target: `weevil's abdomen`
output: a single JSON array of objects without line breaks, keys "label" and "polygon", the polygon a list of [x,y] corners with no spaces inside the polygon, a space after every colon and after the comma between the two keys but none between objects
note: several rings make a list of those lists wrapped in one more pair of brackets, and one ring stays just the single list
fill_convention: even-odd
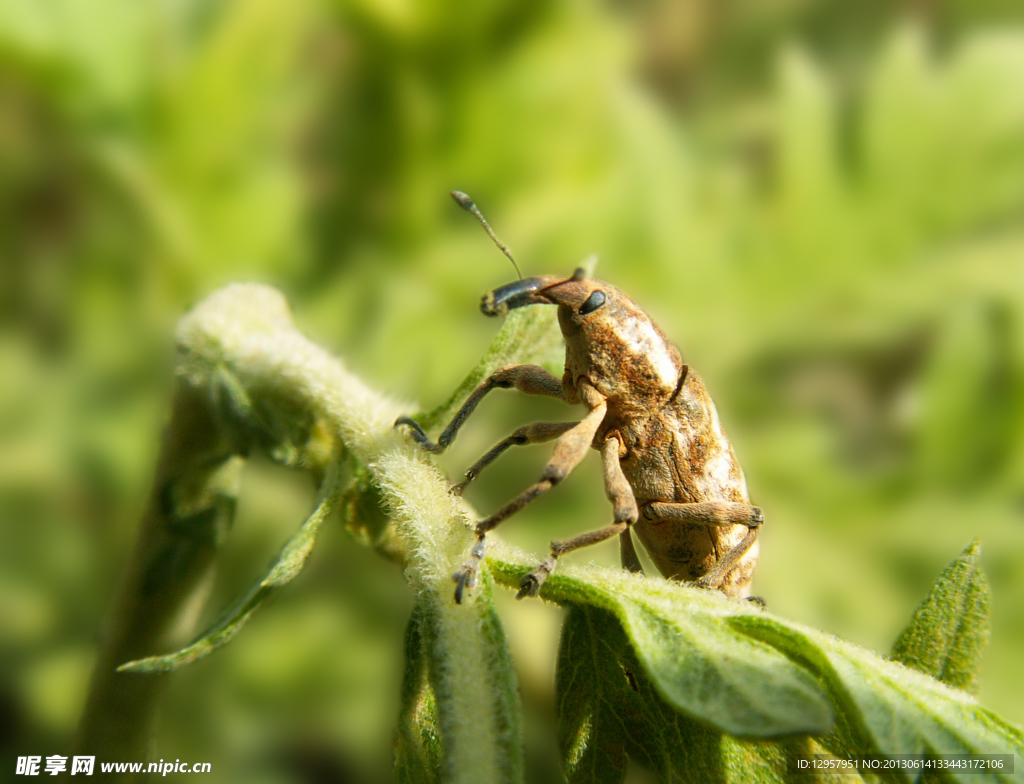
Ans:
[{"label": "weevil's abdomen", "polygon": [[[637,523],[634,528],[655,565],[665,578],[693,582],[711,570],[720,558],[743,539],[747,530],[745,526],[737,525],[722,528],[681,523],[673,520],[643,521]],[[745,598],[751,594],[751,585],[759,554],[759,543],[755,542],[741,560],[723,579],[720,590],[732,598]]]},{"label": "weevil's abdomen", "polygon": [[[698,376],[691,371],[679,395],[659,416],[635,423],[635,428],[623,428],[628,451],[622,462],[622,468],[641,507],[650,502],[691,503],[714,501],[749,503],[745,480],[738,461],[722,428],[715,407]],[[650,520],[642,518],[633,528],[660,572],[667,578],[694,581],[710,571],[718,561],[744,538],[749,528],[741,524],[720,526],[685,523],[674,520]],[[750,595],[752,578],[758,560],[759,546],[757,541],[725,577],[720,589],[729,596],[740,598]]]}]

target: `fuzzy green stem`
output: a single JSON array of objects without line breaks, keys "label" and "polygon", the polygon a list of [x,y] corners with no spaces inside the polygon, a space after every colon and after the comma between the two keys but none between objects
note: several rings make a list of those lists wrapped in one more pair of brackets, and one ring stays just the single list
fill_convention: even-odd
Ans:
[{"label": "fuzzy green stem", "polygon": [[[473,607],[458,607],[453,603],[450,576],[472,541],[464,502],[450,495],[444,478],[422,453],[392,426],[397,417],[411,408],[377,394],[346,370],[342,363],[296,330],[283,297],[269,286],[237,283],[214,293],[181,320],[177,334],[183,391],[223,388],[225,374],[238,389],[230,394],[246,405],[235,405],[234,411],[284,412],[283,418],[301,416],[318,422],[342,442],[351,456],[368,468],[393,515],[396,531],[406,550],[407,576],[432,609],[436,631],[433,682],[442,719],[446,779],[453,781],[517,781],[518,761],[512,764],[497,750],[510,747],[506,705],[480,697],[492,665],[495,644],[503,645],[481,620],[492,611],[483,591]],[[172,609],[162,614],[159,635],[145,627],[147,606],[140,603],[140,572],[154,546],[149,543],[161,526],[146,517],[123,589],[114,608],[114,632],[105,645],[82,726],[79,749],[113,758],[137,759],[151,732],[156,703],[167,675],[114,674],[113,667],[167,647],[162,633],[170,617],[200,603],[185,602],[176,591]],[[217,431],[213,421],[192,423],[184,418],[169,429],[165,451],[176,450],[177,460],[190,460],[188,439]],[[212,549],[181,578],[191,597],[203,582],[197,572],[208,573]],[[124,701],[147,720],[128,728],[116,720]],[[129,683],[128,697],[118,691]]]}]

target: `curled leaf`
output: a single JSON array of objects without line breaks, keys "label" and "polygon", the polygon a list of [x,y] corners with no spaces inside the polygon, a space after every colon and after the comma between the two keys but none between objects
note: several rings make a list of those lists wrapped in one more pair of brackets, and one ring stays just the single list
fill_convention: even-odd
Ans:
[{"label": "curled leaf", "polygon": [[330,514],[340,493],[339,480],[339,461],[336,460],[326,478],[317,507],[297,532],[286,544],[268,575],[255,584],[241,601],[196,641],[184,648],[169,654],[149,657],[124,663],[116,669],[120,672],[149,673],[171,671],[205,657],[215,650],[231,641],[261,605],[281,588],[289,583],[301,572],[314,545],[321,525]]},{"label": "curled leaf", "polygon": [[[524,778],[518,690],[514,671],[502,628],[493,604],[490,577],[484,572],[472,603],[458,606],[446,594],[441,596],[427,589],[420,594],[417,609],[424,667],[427,681],[421,685],[420,698],[429,702],[431,698],[441,741],[440,780],[446,782],[472,782],[484,780],[498,784],[521,784]],[[465,651],[459,648],[469,642],[477,657],[471,668],[463,666]],[[429,729],[420,721],[420,730]]]}]

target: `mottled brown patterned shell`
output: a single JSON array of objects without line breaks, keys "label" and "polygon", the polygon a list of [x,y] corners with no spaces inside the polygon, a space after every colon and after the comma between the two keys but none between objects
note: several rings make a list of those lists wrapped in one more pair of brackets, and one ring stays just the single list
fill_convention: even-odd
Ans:
[{"label": "mottled brown patterned shell", "polygon": [[[566,358],[563,385],[568,400],[578,400],[580,382],[586,380],[607,398],[608,411],[593,443],[598,450],[610,434],[618,434],[625,450],[620,465],[641,509],[655,501],[682,503],[721,501],[749,503],[744,476],[712,402],[699,376],[683,363],[680,353],[648,315],[617,288],[595,279],[561,279],[553,276],[541,279],[546,287],[538,296],[559,306],[559,322],[566,340]],[[659,570],[665,577],[693,581],[707,573],[720,558],[742,540],[749,529],[741,524],[718,526],[646,518],[642,517],[633,527]],[[720,589],[732,597],[747,597],[760,550],[756,542],[724,579]],[[607,297],[603,306],[590,313],[580,314],[580,306],[597,289]]]}]

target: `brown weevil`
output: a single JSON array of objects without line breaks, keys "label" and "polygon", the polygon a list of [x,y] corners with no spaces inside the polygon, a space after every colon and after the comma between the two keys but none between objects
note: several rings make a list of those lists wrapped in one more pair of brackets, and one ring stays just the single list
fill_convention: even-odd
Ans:
[{"label": "brown weevil", "polygon": [[[743,472],[720,423],[718,413],[699,376],[684,363],[678,349],[645,312],[620,290],[577,269],[571,277],[545,276],[521,279],[485,294],[480,305],[484,315],[498,316],[512,309],[536,304],[555,305],[566,345],[565,370],[561,380],[536,364],[510,365],[497,370],[474,390],[435,443],[411,417],[400,417],[395,424],[409,426],[414,440],[433,453],[443,452],[483,397],[494,388],[514,388],[528,395],[543,395],[588,408],[582,420],[570,422],[539,422],[521,427],[489,451],[466,472],[464,481],[451,489],[458,494],[508,447],[556,440],[554,452],[537,482],[475,527],[477,539],[465,564],[454,574],[456,603],[474,586],[487,532],[563,480],[579,464],[591,446],[603,455],[605,491],[615,510],[612,525],[563,541],[552,542],[550,556],[522,579],[518,598],[536,595],[562,554],[619,535],[623,566],[632,571],[642,570],[629,532],[633,528],[663,576],[717,589],[734,598],[748,597],[758,557],[758,532],[764,518],[760,509],[750,504]],[[512,259],[469,197],[453,191],[454,200],[477,217],[502,251]]]}]

